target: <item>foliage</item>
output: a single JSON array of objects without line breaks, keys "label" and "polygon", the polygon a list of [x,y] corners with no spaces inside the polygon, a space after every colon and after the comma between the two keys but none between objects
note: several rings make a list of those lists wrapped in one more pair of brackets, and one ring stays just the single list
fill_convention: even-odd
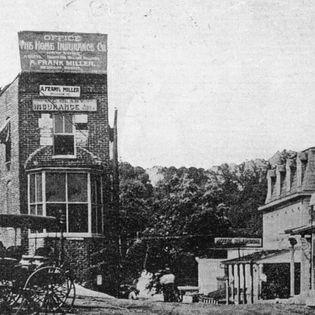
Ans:
[{"label": "foliage", "polygon": [[[254,162],[246,162],[239,165],[231,165],[225,164],[209,170],[194,167],[186,168],[165,167],[158,170],[161,178],[154,187],[151,185],[149,177],[145,170],[140,167],[134,167],[127,163],[120,163],[120,227],[122,266],[125,274],[134,276],[144,267],[154,272],[168,264],[174,269],[180,261],[185,261],[189,257],[205,255],[214,244],[214,237],[235,236],[261,236],[261,215],[258,211],[258,206],[264,203],[266,191],[266,171],[268,166],[267,162],[259,160]],[[185,271],[185,265],[181,269]]]},{"label": "foliage", "polygon": [[217,186],[220,187],[221,197],[221,202],[224,202],[229,210],[226,214],[231,222],[235,236],[239,236],[262,237],[262,214],[258,211],[258,207],[264,203],[266,194],[267,187],[266,174],[268,163],[264,161],[259,160],[259,162],[245,162],[232,168],[226,164],[221,165],[215,172],[213,170],[211,173]]},{"label": "foliage", "polygon": [[[267,275],[267,282],[262,282],[262,298],[264,299],[287,298],[289,298],[290,294],[290,263],[279,263],[275,264],[265,264],[263,272]],[[300,264],[295,262],[295,294],[300,294]]]}]

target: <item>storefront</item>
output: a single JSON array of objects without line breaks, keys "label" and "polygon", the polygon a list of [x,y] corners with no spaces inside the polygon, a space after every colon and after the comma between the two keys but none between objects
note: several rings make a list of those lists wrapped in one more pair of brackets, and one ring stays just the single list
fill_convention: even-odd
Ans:
[{"label": "storefront", "polygon": [[[106,257],[97,257],[90,254],[102,250],[106,252],[109,247],[114,251],[118,249],[113,244],[117,230],[117,169],[117,124],[111,129],[108,120],[107,72],[107,35],[100,34],[39,32],[20,32],[19,39],[22,72],[0,93],[0,110],[2,114],[0,120],[0,151],[1,167],[0,202],[4,213],[16,213],[62,217],[66,254],[71,260],[80,280],[86,280],[87,275],[91,275],[90,266],[105,263]],[[54,228],[18,231],[18,244],[28,249],[30,254],[34,253],[35,247],[56,244],[61,232]],[[4,229],[2,233],[5,246],[12,245],[11,231]],[[42,60],[59,60],[58,63],[45,64]],[[73,62],[77,60],[84,60],[89,62]],[[75,39],[76,46],[71,42]],[[110,256],[116,257],[114,252]]]}]

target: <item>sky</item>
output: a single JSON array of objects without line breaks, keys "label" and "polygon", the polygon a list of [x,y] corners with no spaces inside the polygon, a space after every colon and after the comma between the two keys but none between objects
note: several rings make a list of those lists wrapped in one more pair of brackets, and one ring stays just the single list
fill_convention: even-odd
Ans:
[{"label": "sky", "polygon": [[288,149],[299,151],[315,145],[315,1],[309,0],[81,0],[0,0],[1,7],[0,12],[0,86],[7,84],[20,72],[17,32],[24,30],[32,31],[95,32],[108,34],[108,80],[110,121],[112,122],[114,107],[118,109],[120,160],[144,167],[161,166],[191,166],[207,168],[224,163],[236,163],[257,158],[269,158],[278,150]]}]

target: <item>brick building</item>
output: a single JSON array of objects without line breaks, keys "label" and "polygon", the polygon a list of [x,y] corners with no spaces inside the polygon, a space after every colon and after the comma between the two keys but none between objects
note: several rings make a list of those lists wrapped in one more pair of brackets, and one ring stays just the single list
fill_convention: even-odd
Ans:
[{"label": "brick building", "polygon": [[[28,214],[60,217],[62,213],[65,217],[64,229],[66,256],[77,274],[78,279],[94,281],[95,274],[107,273],[106,268],[95,267],[93,272],[92,266],[106,266],[106,257],[115,258],[116,202],[118,197],[113,188],[117,183],[116,173],[114,169],[112,152],[116,152],[117,128],[110,128],[108,120],[107,74],[102,63],[104,56],[92,55],[101,42],[95,43],[93,34],[47,33],[22,32],[20,43],[20,51],[26,47],[29,51],[27,57],[21,53],[22,71],[11,84],[2,89],[0,96],[0,179],[0,208],[2,213]],[[31,255],[37,246],[52,245],[58,249],[60,231],[50,228],[35,231],[29,230],[16,231],[5,227],[1,232],[1,239],[6,247],[16,243],[26,248]],[[41,59],[48,61],[64,53],[68,59],[80,57],[82,61],[89,58],[95,62],[67,63],[60,61],[49,68]],[[105,46],[106,36],[98,34]],[[42,46],[35,44],[40,40],[48,45]],[[97,69],[89,71],[92,64]],[[69,46],[76,39],[76,46]],[[26,67],[25,60],[30,61]],[[61,70],[54,65],[62,66]],[[46,57],[40,49],[47,53]],[[95,255],[98,251],[103,254]],[[105,56],[106,51],[101,49]]]}]

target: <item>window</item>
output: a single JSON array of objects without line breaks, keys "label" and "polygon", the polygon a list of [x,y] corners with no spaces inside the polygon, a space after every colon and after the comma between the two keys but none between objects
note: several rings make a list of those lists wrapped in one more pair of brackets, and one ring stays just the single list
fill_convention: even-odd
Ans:
[{"label": "window", "polygon": [[5,144],[5,162],[7,163],[11,161],[11,140],[9,139]]},{"label": "window", "polygon": [[6,184],[6,194],[4,202],[4,205],[5,213],[11,213],[12,199],[12,193],[11,188],[12,190],[12,184],[11,180],[8,180]]},{"label": "window", "polygon": [[[102,184],[102,176],[85,172],[43,172],[29,175],[29,212],[32,214],[54,216],[59,219],[62,214],[67,218],[62,230],[66,233],[85,233],[102,234],[103,230],[103,207]],[[48,228],[45,232],[60,232],[52,228]]]},{"label": "window", "polygon": [[31,174],[30,177],[30,214],[38,215],[42,215],[43,213],[43,208],[42,187],[42,175],[41,173],[37,173],[35,174]]},{"label": "window", "polygon": [[[40,173],[34,173],[36,174],[31,174],[29,178],[29,213],[33,215],[43,215],[43,206],[42,185],[42,174]],[[37,232],[41,232],[44,230],[40,230]]]},{"label": "window", "polygon": [[9,169],[10,171],[11,153],[11,149],[12,145],[11,140],[11,124],[10,119],[11,118],[7,117],[5,122],[3,126],[0,127],[0,143],[3,143],[5,146],[5,163],[8,171]]},{"label": "window", "polygon": [[63,114],[55,114],[53,118],[54,118],[54,155],[63,155],[61,156],[70,155],[75,155],[74,129],[73,118],[72,114],[67,113]]},{"label": "window", "polygon": [[102,190],[101,179],[100,177],[95,175],[91,175],[91,192],[92,214],[92,232],[95,233],[102,233],[103,225],[103,205]]},{"label": "window", "polygon": [[87,187],[87,173],[46,173],[46,214],[59,217],[61,212],[65,215],[67,221],[63,231],[70,232],[77,232],[88,233],[88,210]]}]

